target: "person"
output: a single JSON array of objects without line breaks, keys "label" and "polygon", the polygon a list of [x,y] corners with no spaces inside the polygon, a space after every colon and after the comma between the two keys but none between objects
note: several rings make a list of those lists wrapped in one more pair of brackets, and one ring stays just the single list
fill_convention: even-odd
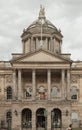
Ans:
[{"label": "person", "polygon": [[68,128],[65,129],[67,130],[72,130],[72,126],[71,123]]}]

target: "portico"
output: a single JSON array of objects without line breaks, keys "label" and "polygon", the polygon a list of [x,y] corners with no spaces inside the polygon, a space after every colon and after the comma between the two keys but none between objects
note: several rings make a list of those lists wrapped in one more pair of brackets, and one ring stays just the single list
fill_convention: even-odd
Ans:
[{"label": "portico", "polygon": [[[17,92],[18,94],[18,100],[22,100],[24,97],[24,96],[26,88],[30,87],[31,89],[31,97],[26,99],[36,100],[34,99],[39,99],[38,97],[40,93],[41,90],[39,90],[41,86],[42,87],[44,88],[41,88],[45,90],[42,90],[45,95],[45,101],[46,99],[50,100],[53,99],[53,97],[52,98],[51,94],[53,87],[57,87],[58,91],[60,92],[59,97],[59,100],[61,100],[61,97],[64,101],[66,97],[67,98],[68,98],[68,94],[67,96],[69,89],[68,89],[69,87],[67,86],[70,86],[70,76],[68,68],[67,70],[63,69],[48,69],[44,68],[40,69],[27,69],[23,68],[25,69],[16,69],[13,74],[13,81],[14,85],[13,89],[14,88],[13,92],[14,92],[13,96],[15,96],[12,98],[15,98]],[[54,94],[56,90],[54,88]],[[24,94],[21,95],[21,93],[24,93]],[[58,97],[56,94],[57,97],[54,97],[55,98],[57,98]],[[27,75],[27,77],[24,76]],[[16,79],[17,77],[17,81]],[[54,82],[53,80],[54,78]]]}]

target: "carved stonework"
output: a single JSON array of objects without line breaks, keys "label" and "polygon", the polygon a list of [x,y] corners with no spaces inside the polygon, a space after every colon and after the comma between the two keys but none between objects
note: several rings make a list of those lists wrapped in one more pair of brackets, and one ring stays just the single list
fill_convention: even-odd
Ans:
[{"label": "carved stonework", "polygon": [[40,6],[40,10],[39,15],[40,18],[45,17],[45,11],[44,6],[43,8],[41,4]]},{"label": "carved stonework", "polygon": [[13,81],[13,76],[11,75],[7,75],[5,76],[6,80],[7,83],[12,83]]},{"label": "carved stonework", "polygon": [[77,83],[78,81],[79,75],[72,75],[71,78],[71,83]]}]

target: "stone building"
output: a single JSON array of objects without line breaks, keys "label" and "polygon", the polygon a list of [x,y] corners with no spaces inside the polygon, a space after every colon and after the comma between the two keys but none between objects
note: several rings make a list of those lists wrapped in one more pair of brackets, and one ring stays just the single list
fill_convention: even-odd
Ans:
[{"label": "stone building", "polygon": [[38,19],[33,22],[28,28],[24,30],[21,36],[22,40],[22,47],[23,52],[19,54],[13,53],[12,55],[12,59],[9,61],[1,61],[0,64],[0,127],[4,129],[4,127],[7,128],[14,130],[55,130],[55,128],[58,130],[62,129],[63,130],[71,123],[72,123],[74,127],[81,126],[82,124],[82,62],[80,61],[75,62],[70,59],[70,54],[65,54],[61,52],[62,40],[63,37],[60,30],[57,29],[50,21],[46,19],[45,14],[44,8],[41,6]]}]

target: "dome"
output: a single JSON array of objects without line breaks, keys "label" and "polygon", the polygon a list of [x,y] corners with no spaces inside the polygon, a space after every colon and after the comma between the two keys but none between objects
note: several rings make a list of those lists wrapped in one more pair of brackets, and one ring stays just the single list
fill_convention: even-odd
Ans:
[{"label": "dome", "polygon": [[39,35],[41,35],[41,28],[42,30],[43,35],[49,35],[47,36],[52,35],[56,35],[54,36],[58,38],[58,36],[60,40],[62,37],[63,37],[60,30],[57,29],[54,25],[55,24],[53,24],[48,20],[46,19],[45,14],[44,7],[43,9],[41,5],[38,19],[35,20],[28,28],[23,30],[23,33],[21,37],[24,39],[25,36],[26,38],[27,33],[29,35],[33,35],[34,36],[38,34]]},{"label": "dome", "polygon": [[23,46],[23,52],[25,53],[38,50],[38,49],[42,48],[42,49],[50,51],[54,53],[61,53],[61,49],[62,37],[63,37],[60,30],[57,29],[50,21],[46,19],[45,14],[44,8],[41,5],[39,15],[38,19],[37,19],[29,26],[25,29],[23,31],[21,38],[22,38]]}]

